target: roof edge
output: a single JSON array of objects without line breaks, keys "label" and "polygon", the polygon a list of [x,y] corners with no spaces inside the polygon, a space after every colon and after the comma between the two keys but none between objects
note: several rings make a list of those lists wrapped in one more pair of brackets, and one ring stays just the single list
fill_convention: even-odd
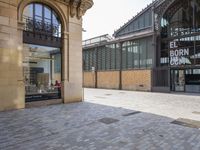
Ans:
[{"label": "roof edge", "polygon": [[160,1],[161,0],[154,0],[154,1],[149,4],[148,4],[146,8],[142,9],[143,10],[138,13],[136,14],[138,15],[133,16],[132,19],[131,19],[126,23],[114,32],[113,36],[116,37],[116,36],[122,29],[126,27],[133,21],[141,15],[146,11],[156,4],[156,3]]}]

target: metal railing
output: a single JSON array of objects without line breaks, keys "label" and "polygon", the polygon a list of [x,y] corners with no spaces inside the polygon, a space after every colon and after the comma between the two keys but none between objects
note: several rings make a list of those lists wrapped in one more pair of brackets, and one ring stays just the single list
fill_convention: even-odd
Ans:
[{"label": "metal railing", "polygon": [[112,37],[107,34],[103,35],[96,37],[86,40],[83,41],[82,44],[83,47],[91,46],[97,44],[99,44],[110,41],[112,38]]},{"label": "metal railing", "polygon": [[40,20],[34,19],[33,18],[24,16],[23,19],[25,24],[24,27],[24,31],[36,33],[45,35],[50,36],[57,37],[61,37],[61,25],[49,23],[50,22],[45,22],[44,20]]}]

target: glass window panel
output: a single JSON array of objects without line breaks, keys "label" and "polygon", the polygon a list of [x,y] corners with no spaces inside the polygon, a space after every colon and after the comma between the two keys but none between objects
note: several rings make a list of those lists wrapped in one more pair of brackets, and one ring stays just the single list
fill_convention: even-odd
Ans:
[{"label": "glass window panel", "polygon": [[126,46],[122,48],[122,69],[126,69],[127,67],[127,47]]},{"label": "glass window panel", "polygon": [[45,23],[51,24],[51,12],[50,8],[46,7],[44,7],[44,19]]},{"label": "glass window panel", "polygon": [[138,26],[138,20],[137,18],[134,22],[134,30],[138,30],[139,29]]},{"label": "glass window panel", "polygon": [[57,73],[61,73],[61,54],[58,54],[54,55],[54,72]]},{"label": "glass window panel", "polygon": [[150,14],[152,12],[149,11],[145,13],[145,27],[147,27],[151,25],[150,22],[151,19]]},{"label": "glass window panel", "polygon": [[42,5],[40,4],[35,4],[35,15],[38,16],[42,17],[42,13],[43,15],[42,10]]},{"label": "glass window panel", "polygon": [[51,12],[50,8],[46,7],[44,7],[44,18],[49,19],[51,19]]},{"label": "glass window panel", "polygon": [[120,52],[120,46],[119,45],[121,44],[116,44],[116,69],[119,70],[120,68],[120,63],[121,65],[120,61],[121,57]]},{"label": "glass window panel", "polygon": [[141,15],[139,19],[139,29],[145,28],[144,27],[144,15]]},{"label": "glass window panel", "polygon": [[106,58],[105,47],[103,47],[102,50],[102,70],[105,70],[106,68]]},{"label": "glass window panel", "polygon": [[147,49],[146,51],[146,41],[147,40],[144,39],[140,40],[140,68],[145,68],[146,66],[146,57],[147,59],[146,53]]},{"label": "glass window panel", "polygon": [[111,50],[111,69],[117,69],[115,68],[116,64],[115,66],[116,62],[116,55],[115,44],[113,44]]},{"label": "glass window panel", "polygon": [[127,62],[127,67],[131,69],[133,65],[133,59],[132,61],[133,57],[133,49],[132,45],[131,45],[127,47],[127,56],[128,54],[127,59],[128,59]]},{"label": "glass window panel", "polygon": [[133,44],[133,54],[134,60],[133,65],[134,63],[134,68],[139,68],[139,41],[134,41]]},{"label": "glass window panel", "polygon": [[196,64],[200,64],[200,46],[197,46],[196,49],[196,55],[195,53],[196,60]]},{"label": "glass window panel", "polygon": [[23,15],[26,17],[34,18],[33,17],[33,4],[28,5],[27,7],[25,7]]},{"label": "glass window panel", "polygon": [[147,67],[150,67],[148,68],[152,67],[153,63],[153,59],[154,55],[152,43],[152,38],[148,38],[147,41]]},{"label": "glass window panel", "polygon": [[59,21],[58,17],[55,13],[51,14],[54,15],[52,17],[53,21],[52,19],[53,23],[54,24],[59,25],[60,24]]},{"label": "glass window panel", "polygon": [[110,70],[111,57],[110,52],[110,45],[109,45],[107,46],[106,47],[106,70]]},{"label": "glass window panel", "polygon": [[98,60],[97,64],[98,70],[101,70],[101,48],[99,47],[97,51],[97,62]]}]

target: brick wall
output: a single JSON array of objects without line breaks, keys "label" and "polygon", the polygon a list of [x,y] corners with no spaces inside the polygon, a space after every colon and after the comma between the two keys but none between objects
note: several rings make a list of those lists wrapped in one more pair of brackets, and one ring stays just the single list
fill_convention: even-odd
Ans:
[{"label": "brick wall", "polygon": [[84,72],[83,77],[83,83],[84,87],[93,88],[95,87],[95,73],[93,72]]},{"label": "brick wall", "polygon": [[132,71],[123,71],[122,74],[122,89],[127,90],[145,91],[151,91],[151,70],[136,70]]},{"label": "brick wall", "polygon": [[98,88],[103,88],[114,89],[118,89],[119,87],[119,71],[109,71],[105,72],[98,72],[97,75],[97,82]]},{"label": "brick wall", "polygon": [[[151,91],[152,83],[151,75],[152,77],[152,71],[150,70],[131,70],[129,71],[122,71],[122,89],[125,90],[144,91]],[[97,86],[98,88],[113,89],[119,89],[120,76],[120,72],[118,71],[103,71],[101,72],[97,72]],[[95,73],[89,72],[84,72],[84,87],[95,87]]]}]

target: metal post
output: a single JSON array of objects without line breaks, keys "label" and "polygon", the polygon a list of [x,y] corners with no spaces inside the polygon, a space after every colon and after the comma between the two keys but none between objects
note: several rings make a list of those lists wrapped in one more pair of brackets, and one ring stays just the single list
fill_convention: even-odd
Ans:
[{"label": "metal post", "polygon": [[119,44],[120,56],[120,64],[119,77],[119,90],[122,90],[122,43]]}]

